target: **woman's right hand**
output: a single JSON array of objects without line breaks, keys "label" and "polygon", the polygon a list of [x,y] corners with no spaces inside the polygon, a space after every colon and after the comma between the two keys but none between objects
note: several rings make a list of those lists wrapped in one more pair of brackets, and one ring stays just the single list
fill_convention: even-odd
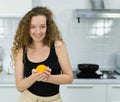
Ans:
[{"label": "woman's right hand", "polygon": [[44,82],[50,77],[51,73],[51,70],[48,66],[47,69],[45,72],[37,72],[36,69],[32,69],[32,75],[34,80],[37,81],[44,81]]},{"label": "woman's right hand", "polygon": [[42,81],[44,77],[43,76],[41,72],[37,72],[36,69],[32,69],[32,76],[35,81]]}]

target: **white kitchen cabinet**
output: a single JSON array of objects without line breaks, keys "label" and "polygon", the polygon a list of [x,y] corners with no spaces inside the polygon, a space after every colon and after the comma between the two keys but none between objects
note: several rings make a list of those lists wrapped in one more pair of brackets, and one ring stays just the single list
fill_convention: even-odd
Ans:
[{"label": "white kitchen cabinet", "polygon": [[19,92],[17,91],[15,86],[14,85],[6,84],[0,84],[0,102],[18,102],[18,98]]},{"label": "white kitchen cabinet", "polygon": [[120,102],[120,84],[111,84],[107,85],[107,98],[108,102]]},{"label": "white kitchen cabinet", "polygon": [[60,89],[61,95],[63,102],[106,102],[106,84],[71,84],[69,85],[61,85]]},{"label": "white kitchen cabinet", "polygon": [[25,1],[21,0],[0,0],[0,17],[21,17],[22,16],[32,8],[32,0],[23,0]]}]

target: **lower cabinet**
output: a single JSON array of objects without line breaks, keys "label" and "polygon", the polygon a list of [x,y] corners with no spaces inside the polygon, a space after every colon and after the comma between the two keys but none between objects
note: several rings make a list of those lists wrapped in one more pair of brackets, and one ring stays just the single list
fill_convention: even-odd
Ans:
[{"label": "lower cabinet", "polygon": [[18,102],[18,97],[19,93],[16,89],[16,87],[11,85],[12,86],[8,85],[0,85],[0,102]]},{"label": "lower cabinet", "polygon": [[[61,95],[63,102],[120,102],[120,84],[67,84],[69,85],[65,84],[67,85],[61,85],[60,88]],[[15,85],[5,84],[0,84],[0,102],[18,102],[19,93],[16,89]]]},{"label": "lower cabinet", "polygon": [[106,102],[120,102],[120,84],[110,84],[108,85],[107,86],[107,99],[108,101]]},{"label": "lower cabinet", "polygon": [[61,95],[63,102],[106,102],[106,84],[71,84],[69,85],[61,85],[60,89]]}]

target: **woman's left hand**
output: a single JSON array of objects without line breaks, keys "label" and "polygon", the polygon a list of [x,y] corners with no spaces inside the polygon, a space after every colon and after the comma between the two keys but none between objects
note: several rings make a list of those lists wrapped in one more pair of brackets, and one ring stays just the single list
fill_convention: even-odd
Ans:
[{"label": "woman's left hand", "polygon": [[42,74],[43,75],[42,79],[43,77],[42,81],[46,82],[49,78],[51,74],[51,70],[48,66]]}]

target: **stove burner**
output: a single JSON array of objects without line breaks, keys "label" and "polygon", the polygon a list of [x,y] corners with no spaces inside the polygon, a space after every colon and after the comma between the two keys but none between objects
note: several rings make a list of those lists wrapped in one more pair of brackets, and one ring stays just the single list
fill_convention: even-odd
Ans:
[{"label": "stove burner", "polygon": [[74,79],[116,79],[116,77],[114,77],[114,74],[116,73],[106,73],[108,74],[100,73],[95,72],[97,73],[86,73],[80,72],[77,70],[78,71],[73,71],[73,75]]},{"label": "stove burner", "polygon": [[76,77],[79,78],[99,78],[103,75],[102,74],[98,74],[94,72],[92,73],[88,73],[80,72],[76,74]]}]

